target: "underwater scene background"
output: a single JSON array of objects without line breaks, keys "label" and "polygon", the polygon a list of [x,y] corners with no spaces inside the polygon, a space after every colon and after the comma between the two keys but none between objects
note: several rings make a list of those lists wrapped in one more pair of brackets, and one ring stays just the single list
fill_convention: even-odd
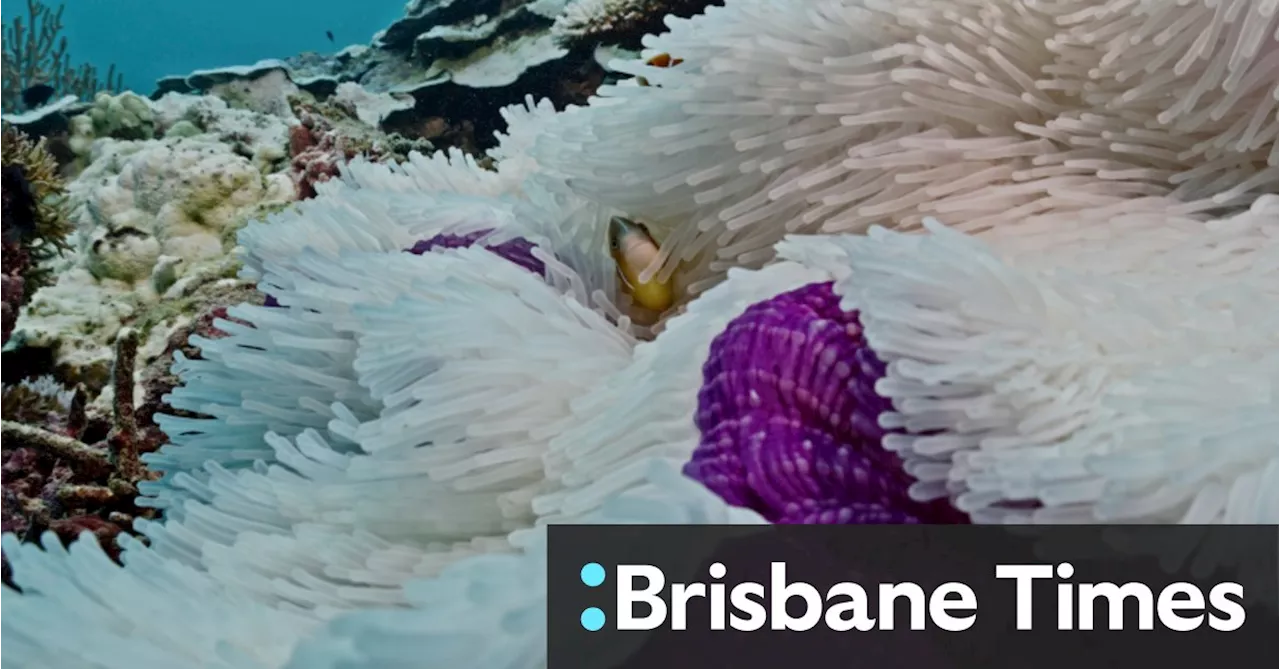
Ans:
[{"label": "underwater scene background", "polygon": [[541,667],[545,662],[545,526],[556,523],[1034,523],[1275,524],[1280,518],[1280,323],[1277,3],[1273,0],[509,0],[117,2],[13,0],[3,7],[3,526],[5,659],[20,667]]},{"label": "underwater scene background", "polygon": [[[366,43],[401,14],[405,4],[399,0],[366,0],[359,2],[330,0],[302,3],[292,0],[229,0],[212,5],[192,2],[155,2],[151,0],[57,0],[39,3],[55,13],[62,7],[60,36],[66,38],[72,64],[91,64],[104,73],[112,64],[125,77],[124,84],[139,94],[149,95],[155,82],[165,76],[236,63],[251,63],[261,59],[286,56],[308,51],[332,51],[349,44]],[[0,7],[0,17],[8,28],[16,18],[29,25],[30,1],[14,0]],[[326,37],[326,31],[335,35],[332,42]]]}]

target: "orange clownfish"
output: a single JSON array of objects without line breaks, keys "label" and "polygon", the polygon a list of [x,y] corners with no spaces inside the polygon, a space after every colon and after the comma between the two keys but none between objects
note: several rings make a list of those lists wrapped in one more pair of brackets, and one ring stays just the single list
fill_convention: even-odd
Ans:
[{"label": "orange clownfish", "polygon": [[[646,61],[646,65],[654,67],[667,68],[683,63],[683,59],[673,57],[666,53],[660,53]],[[637,83],[642,86],[649,86],[648,80],[641,76],[637,76]]]},{"label": "orange clownfish", "polygon": [[619,276],[624,288],[639,305],[654,312],[664,312],[673,304],[674,296],[671,281],[659,281],[655,276],[645,283],[639,280],[640,273],[649,266],[658,254],[659,246],[644,225],[616,215],[609,222],[609,238],[610,252],[617,266]]},{"label": "orange clownfish", "polygon": [[680,64],[684,61],[679,58],[674,58],[666,53],[661,53],[649,59],[646,63],[649,66],[665,68]]}]

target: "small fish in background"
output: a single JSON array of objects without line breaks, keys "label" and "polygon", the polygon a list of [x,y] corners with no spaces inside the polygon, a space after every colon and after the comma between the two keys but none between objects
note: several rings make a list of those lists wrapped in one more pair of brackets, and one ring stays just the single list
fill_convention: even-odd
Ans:
[{"label": "small fish in background", "polygon": [[[645,62],[647,66],[665,68],[674,66],[683,62],[682,58],[674,58],[666,53],[659,53]],[[637,76],[637,83],[642,86],[650,86],[648,80],[642,76]]]},{"label": "small fish in background", "polygon": [[47,84],[37,84],[24,89],[21,93],[21,99],[24,106],[27,110],[39,108],[44,105],[52,98],[56,91],[53,87]]},{"label": "small fish in background", "polygon": [[23,167],[17,164],[12,164],[3,167],[2,177],[5,196],[3,235],[4,241],[12,243],[23,241],[36,235],[35,216],[36,203]]},{"label": "small fish in background", "polygon": [[332,32],[327,30],[325,34],[328,40],[332,43],[336,43],[335,38]]},{"label": "small fish in background", "polygon": [[627,293],[641,306],[659,314],[670,308],[674,300],[674,296],[670,280],[660,281],[655,277],[646,282],[641,282],[638,277],[658,255],[659,245],[644,225],[616,215],[610,220],[609,227],[610,252],[617,266],[619,276]]},{"label": "small fish in background", "polygon": [[646,64],[651,66],[664,68],[674,66],[683,62],[683,59],[673,57],[666,53],[660,53],[649,59]]}]

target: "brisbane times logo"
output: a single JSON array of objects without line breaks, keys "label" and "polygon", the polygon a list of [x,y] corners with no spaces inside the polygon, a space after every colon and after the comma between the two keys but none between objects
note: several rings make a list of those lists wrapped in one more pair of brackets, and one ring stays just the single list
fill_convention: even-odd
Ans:
[{"label": "brisbane times logo", "polygon": [[[978,618],[979,598],[970,585],[952,580],[927,589],[914,582],[867,584],[840,582],[822,588],[789,577],[786,562],[772,562],[768,583],[728,579],[728,568],[720,561],[708,565],[705,581],[669,583],[659,566],[641,564],[617,564],[610,572],[601,564],[593,561],[580,567],[581,584],[595,590],[611,585],[617,593],[612,613],[597,605],[581,609],[579,624],[590,633],[602,630],[632,631],[700,629],[714,631],[808,631],[816,628],[840,632],[906,629],[963,632],[973,627]],[[1239,582],[1219,582],[1206,591],[1194,583],[1175,582],[1157,589],[1142,583],[1074,582],[1075,567],[1065,562],[1054,565],[1043,564],[995,565],[993,579],[1010,583],[1014,602],[1002,604],[1015,609],[1015,630],[1030,630],[1043,623],[1033,618],[1034,599],[1043,596],[1053,597],[1057,630],[1152,630],[1158,627],[1177,632],[1191,632],[1205,627],[1223,633],[1239,629],[1245,623],[1244,588]]]}]

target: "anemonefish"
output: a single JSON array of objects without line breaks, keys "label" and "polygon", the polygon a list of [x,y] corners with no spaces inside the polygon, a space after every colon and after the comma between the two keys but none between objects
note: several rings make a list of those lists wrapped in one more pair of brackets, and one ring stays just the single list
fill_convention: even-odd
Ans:
[{"label": "anemonefish", "polygon": [[[654,67],[666,68],[680,64],[684,61],[679,58],[674,58],[666,53],[660,53],[646,61],[646,65]],[[648,80],[642,76],[637,77],[637,83],[642,86],[650,86]]]},{"label": "anemonefish", "polygon": [[615,216],[610,220],[609,229],[610,252],[617,266],[619,276],[624,288],[640,306],[652,311],[661,313],[669,309],[675,299],[670,280],[660,281],[655,277],[646,282],[639,281],[640,273],[652,263],[659,251],[659,246],[645,226],[625,218]]},{"label": "anemonefish", "polygon": [[683,62],[683,59],[679,58],[674,58],[666,53],[660,53],[649,59],[646,64],[650,66],[659,67],[663,68],[677,65]]}]

